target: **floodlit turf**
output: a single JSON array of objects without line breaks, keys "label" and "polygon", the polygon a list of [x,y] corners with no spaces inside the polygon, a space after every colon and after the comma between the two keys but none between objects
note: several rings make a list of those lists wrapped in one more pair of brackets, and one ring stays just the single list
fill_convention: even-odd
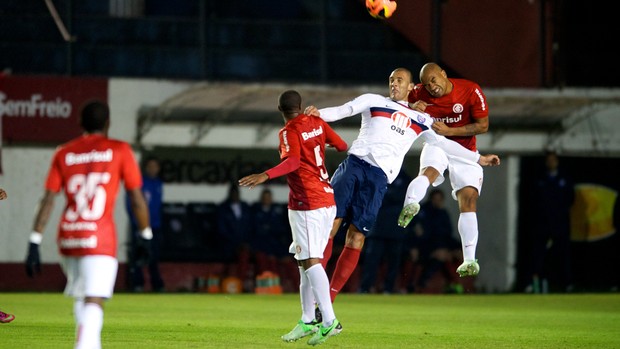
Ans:
[{"label": "floodlit turf", "polygon": [[[335,309],[344,329],[340,335],[329,339],[322,347],[345,348],[456,348],[460,349],[541,348],[620,348],[620,293],[601,294],[539,295],[370,295],[342,294],[336,300]],[[102,336],[104,349],[177,348],[306,348],[307,337],[295,343],[283,343],[279,337],[294,327],[300,316],[298,294],[274,295],[149,294],[116,294],[106,306],[104,326]],[[0,342],[3,348],[19,349],[72,348],[74,330],[71,299],[55,293],[0,293],[0,309],[15,314],[16,318],[11,324],[0,324]]]}]

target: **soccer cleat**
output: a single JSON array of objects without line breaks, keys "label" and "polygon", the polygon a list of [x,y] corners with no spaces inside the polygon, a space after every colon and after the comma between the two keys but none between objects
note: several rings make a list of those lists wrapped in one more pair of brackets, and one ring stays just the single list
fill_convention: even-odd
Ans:
[{"label": "soccer cleat", "polygon": [[480,267],[478,263],[477,260],[472,260],[474,261],[465,261],[458,267],[456,271],[459,275],[460,277],[471,276],[479,275]]},{"label": "soccer cleat", "polygon": [[299,340],[299,339],[317,332],[318,328],[318,323],[314,320],[309,323],[305,323],[300,319],[295,327],[288,333],[280,337],[282,340],[288,342],[293,342]]},{"label": "soccer cleat", "polygon": [[398,226],[403,227],[403,228],[407,227],[415,215],[417,215],[420,209],[419,203],[414,203],[416,202],[405,205],[400,214],[398,220]]},{"label": "soccer cleat", "polygon": [[10,314],[0,311],[0,323],[8,323],[14,320],[15,318],[15,316],[11,314]]},{"label": "soccer cleat", "polygon": [[309,345],[317,345],[325,342],[329,337],[337,335],[343,330],[342,326],[338,320],[334,318],[332,325],[328,327],[325,327],[321,324],[318,329],[310,339],[308,342]]}]

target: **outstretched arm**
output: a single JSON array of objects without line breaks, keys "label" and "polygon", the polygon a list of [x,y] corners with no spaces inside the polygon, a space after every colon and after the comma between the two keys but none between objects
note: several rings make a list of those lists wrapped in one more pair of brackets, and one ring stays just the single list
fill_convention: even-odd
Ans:
[{"label": "outstretched arm", "polygon": [[500,164],[500,160],[498,156],[494,154],[485,155],[483,156],[476,152],[468,150],[456,142],[448,139],[431,131],[422,133],[424,140],[431,144],[439,147],[447,153],[452,156],[463,158],[470,161],[479,163],[482,166],[495,166]]},{"label": "outstretched arm", "polygon": [[264,172],[252,174],[241,178],[238,182],[240,186],[247,186],[251,189],[260,184],[263,183],[272,178],[275,178],[287,174],[299,168],[300,164],[300,158],[296,157],[287,157],[284,161],[272,168]]},{"label": "outstretched arm", "polygon": [[322,119],[327,122],[332,122],[354,115],[352,107],[346,104],[341,106],[324,108],[320,110],[314,106],[309,106],[304,110],[304,114],[309,115],[320,117]]}]

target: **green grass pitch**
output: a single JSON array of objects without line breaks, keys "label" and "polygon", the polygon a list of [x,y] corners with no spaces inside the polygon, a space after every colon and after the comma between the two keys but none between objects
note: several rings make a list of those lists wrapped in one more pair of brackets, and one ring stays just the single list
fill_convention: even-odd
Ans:
[{"label": "green grass pitch", "polygon": [[[336,313],[344,328],[340,335],[329,339],[322,347],[345,348],[456,348],[460,349],[473,348],[537,348],[620,348],[620,293],[601,294],[493,295],[378,295],[340,294],[334,305]],[[117,293],[106,305],[102,335],[103,349],[176,348],[307,348],[307,337],[292,343],[281,342],[280,336],[291,329],[300,317],[300,307],[298,294],[273,295],[173,294],[133,294]],[[57,293],[0,293],[0,309],[15,314],[16,318],[11,324],[0,324],[0,340],[4,348],[19,349],[72,348],[74,332],[72,312],[72,300]]]}]

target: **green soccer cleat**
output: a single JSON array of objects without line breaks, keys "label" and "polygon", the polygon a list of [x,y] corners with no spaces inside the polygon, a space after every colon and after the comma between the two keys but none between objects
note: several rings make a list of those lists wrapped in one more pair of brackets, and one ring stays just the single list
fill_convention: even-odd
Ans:
[{"label": "green soccer cleat", "polygon": [[337,335],[343,330],[342,326],[338,320],[334,318],[332,325],[328,327],[325,327],[321,324],[318,329],[308,342],[309,345],[316,345],[324,343],[329,337]]},{"label": "green soccer cleat", "polygon": [[288,342],[293,342],[299,340],[299,339],[317,332],[319,326],[317,322],[313,320],[313,321],[309,323],[305,323],[300,319],[295,327],[288,333],[280,337],[282,340]]},{"label": "green soccer cleat", "polygon": [[478,263],[476,258],[476,260],[471,261],[465,261],[458,267],[456,271],[459,275],[461,277],[478,275],[480,270],[480,267]]},{"label": "green soccer cleat", "polygon": [[398,220],[398,226],[403,227],[403,228],[407,227],[415,215],[417,215],[420,209],[419,203],[414,203],[416,202],[405,205],[400,214]]}]

